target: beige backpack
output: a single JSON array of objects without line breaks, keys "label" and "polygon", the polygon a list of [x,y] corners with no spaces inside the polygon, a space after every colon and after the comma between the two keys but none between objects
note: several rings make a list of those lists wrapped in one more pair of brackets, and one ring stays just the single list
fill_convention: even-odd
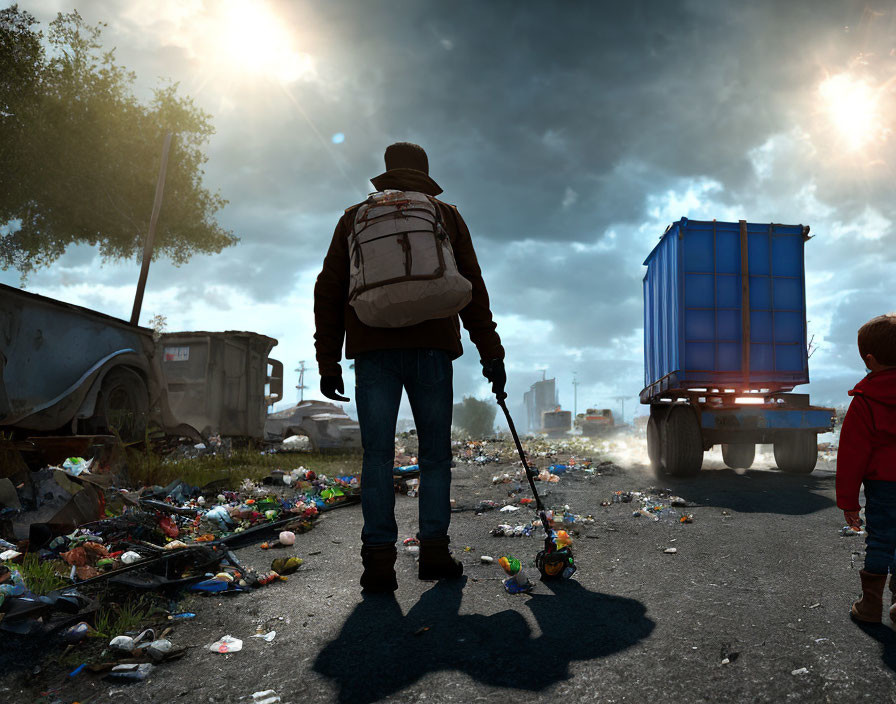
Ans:
[{"label": "beige backpack", "polygon": [[372,194],[357,210],[349,238],[350,272],[349,302],[361,322],[371,327],[394,328],[410,326],[427,320],[452,316],[466,306],[472,298],[472,285],[458,271],[448,234],[442,226],[439,209],[433,200],[422,192],[386,190]]}]

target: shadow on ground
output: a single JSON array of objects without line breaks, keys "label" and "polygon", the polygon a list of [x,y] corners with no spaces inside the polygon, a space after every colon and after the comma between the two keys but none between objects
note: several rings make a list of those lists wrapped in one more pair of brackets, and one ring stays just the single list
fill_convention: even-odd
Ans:
[{"label": "shadow on ground", "polygon": [[896,633],[891,626],[880,624],[875,624],[857,623],[856,625],[869,636],[881,644],[881,658],[883,663],[892,671],[896,672]]},{"label": "shadow on ground", "polygon": [[506,610],[489,616],[458,613],[466,578],[454,582],[442,581],[426,592],[405,616],[393,595],[367,595],[346,620],[339,635],[318,654],[313,670],[337,682],[340,702],[374,702],[402,690],[433,671],[459,671],[486,685],[538,691],[570,677],[569,666],[573,660],[594,660],[628,648],[650,635],[655,623],[645,616],[646,608],[636,600],[588,591],[575,580],[545,584],[552,593],[520,596],[520,609],[529,608],[542,633],[535,638],[524,616],[515,610]]},{"label": "shadow on ground", "polygon": [[746,513],[767,513],[789,515],[806,515],[835,505],[834,500],[820,493],[834,489],[834,475],[792,475],[777,471],[747,470],[739,473],[730,469],[704,469],[695,478],[683,479],[666,478],[663,483],[695,506],[714,506]]}]

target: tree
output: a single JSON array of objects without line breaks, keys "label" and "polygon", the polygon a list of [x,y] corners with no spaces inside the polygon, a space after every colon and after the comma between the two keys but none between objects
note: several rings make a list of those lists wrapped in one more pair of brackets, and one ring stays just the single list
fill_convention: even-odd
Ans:
[{"label": "tree", "polygon": [[165,132],[174,133],[167,171],[164,199],[155,237],[155,253],[183,264],[193,253],[217,253],[238,240],[215,221],[215,214],[228,202],[218,193],[210,193],[202,183],[206,158],[201,148],[214,132],[209,115],[178,93],[178,84],[167,83],[156,89],[149,104],[141,104],[131,91],[136,75],[115,63],[114,50],[102,51],[100,42],[103,25],[87,26],[77,12],[61,14],[50,24],[47,43],[33,16],[14,5],[0,11],[0,269],[18,268],[23,274],[56,261],[71,243],[97,245],[104,260],[124,259],[141,252],[149,221]]},{"label": "tree", "polygon": [[492,403],[471,397],[465,397],[462,402],[453,405],[453,419],[452,424],[474,438],[481,438],[491,435],[494,431],[494,425],[496,414],[496,406]]}]

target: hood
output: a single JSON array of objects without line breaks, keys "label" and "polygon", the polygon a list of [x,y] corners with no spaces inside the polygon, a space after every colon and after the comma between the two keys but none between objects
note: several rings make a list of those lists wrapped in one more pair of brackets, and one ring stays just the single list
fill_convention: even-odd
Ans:
[{"label": "hood", "polygon": [[395,168],[387,171],[369,180],[378,191],[390,189],[421,192],[427,195],[436,196],[443,192],[440,186],[425,172],[409,168]]},{"label": "hood", "polygon": [[896,414],[896,368],[870,373],[856,385],[849,395],[861,395],[870,400],[889,406],[893,406]]}]

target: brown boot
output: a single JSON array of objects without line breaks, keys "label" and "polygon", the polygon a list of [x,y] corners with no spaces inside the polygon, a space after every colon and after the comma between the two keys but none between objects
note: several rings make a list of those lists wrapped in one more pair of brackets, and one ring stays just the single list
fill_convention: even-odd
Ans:
[{"label": "brown boot", "polygon": [[418,578],[422,580],[453,579],[460,578],[463,574],[463,567],[461,563],[452,557],[448,547],[450,540],[447,536],[439,539],[420,540],[420,546],[418,572]]},{"label": "brown boot", "polygon": [[380,593],[393,591],[397,590],[397,580],[394,568],[397,555],[395,544],[384,544],[382,545],[363,545],[361,551],[362,563],[364,567],[364,571],[360,579],[360,584],[363,590],[370,593]]},{"label": "brown boot", "polygon": [[854,603],[851,609],[851,616],[858,621],[873,623],[880,623],[882,615],[882,602],[883,592],[886,586],[887,574],[876,574],[861,570],[860,575],[863,594],[860,600]]}]

